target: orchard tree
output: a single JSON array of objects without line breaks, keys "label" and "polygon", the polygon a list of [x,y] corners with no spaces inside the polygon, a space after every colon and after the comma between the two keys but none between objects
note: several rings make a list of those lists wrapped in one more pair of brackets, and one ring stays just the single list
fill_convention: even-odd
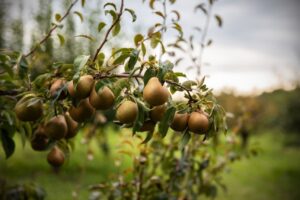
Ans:
[{"label": "orchard tree", "polygon": [[[71,155],[73,138],[84,129],[88,130],[87,138],[92,138],[97,129],[101,129],[106,120],[124,128],[130,128],[132,132],[132,140],[137,139],[139,144],[127,140],[124,144],[132,147],[132,151],[125,151],[133,160],[132,168],[129,169],[131,176],[122,172],[116,175],[114,181],[91,186],[91,199],[196,199],[202,194],[215,197],[218,185],[224,188],[219,176],[227,162],[236,159],[232,149],[236,145],[233,139],[218,151],[220,134],[227,131],[224,109],[217,102],[212,92],[206,85],[204,77],[197,80],[189,80],[183,72],[174,71],[174,67],[184,58],[183,54],[187,52],[184,48],[188,46],[191,53],[194,49],[193,36],[186,40],[180,21],[180,13],[176,9],[169,12],[168,8],[173,6],[176,0],[149,0],[149,8],[161,21],[154,24],[146,32],[136,33],[130,45],[121,47],[107,46],[109,40],[116,39],[123,29],[122,21],[135,21],[137,17],[133,9],[126,7],[124,0],[120,0],[118,5],[113,2],[104,2],[102,13],[112,19],[110,24],[100,21],[96,28],[100,36],[84,34],[77,36],[85,39],[100,42],[92,55],[73,55],[74,63],[67,63],[63,60],[50,63],[46,71],[39,74],[35,73],[33,66],[42,65],[38,51],[51,38],[57,38],[63,45],[65,41],[64,35],[55,32],[62,28],[68,16],[74,14],[84,21],[83,13],[73,9],[79,2],[84,10],[86,0],[74,0],[63,15],[56,12],[54,21],[45,37],[38,41],[28,53],[17,52],[8,50],[1,50],[0,59],[0,83],[0,116],[1,142],[7,159],[13,154],[15,149],[14,136],[21,136],[23,143],[30,142],[33,151],[49,151],[45,160],[55,168],[60,168]],[[195,10],[201,10],[207,18],[200,44],[201,50],[200,55],[188,53],[199,76],[203,49],[212,44],[211,40],[205,41],[209,22],[215,0],[210,0],[195,6]],[[167,45],[164,40],[164,33],[176,30],[175,41]],[[223,25],[220,15],[215,15],[218,25]],[[172,97],[176,93],[181,94],[182,98],[177,100]],[[176,62],[167,61],[167,57],[175,57]]]}]

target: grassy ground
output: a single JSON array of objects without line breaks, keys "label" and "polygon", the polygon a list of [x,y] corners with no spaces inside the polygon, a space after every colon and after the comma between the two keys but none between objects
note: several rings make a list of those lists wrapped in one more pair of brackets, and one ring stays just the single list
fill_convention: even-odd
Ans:
[{"label": "grassy ground", "polygon": [[[238,200],[242,199],[253,200],[266,200],[270,199],[275,200],[292,200],[300,199],[300,192],[298,188],[300,184],[300,147],[284,147],[283,137],[277,134],[268,133],[257,137],[253,137],[251,141],[253,143],[259,144],[262,150],[257,157],[245,158],[231,165],[224,177],[224,182],[228,188],[228,192],[220,192],[216,200]],[[111,157],[107,157],[99,151],[96,151],[94,160],[88,162],[86,155],[87,147],[84,145],[80,145],[78,139],[75,151],[69,161],[63,168],[59,174],[54,173],[45,161],[46,153],[39,153],[33,152],[28,146],[24,149],[18,144],[16,152],[10,160],[6,161],[0,156],[0,177],[7,179],[11,183],[18,183],[34,181],[44,187],[47,192],[47,199],[72,199],[72,194],[76,193],[79,199],[87,199],[88,195],[88,186],[99,182],[108,178],[108,174],[115,173],[113,165],[114,161]],[[4,155],[1,151],[0,155]]]}]

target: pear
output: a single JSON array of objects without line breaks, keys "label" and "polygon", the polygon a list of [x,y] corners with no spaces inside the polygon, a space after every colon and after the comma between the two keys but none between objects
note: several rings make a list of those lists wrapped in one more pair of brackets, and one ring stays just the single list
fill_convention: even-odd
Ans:
[{"label": "pear", "polygon": [[156,122],[161,121],[166,111],[167,107],[164,103],[163,105],[153,107],[150,112],[150,118],[154,121]]},{"label": "pear", "polygon": [[146,120],[148,121],[145,121],[141,128],[138,130],[139,132],[152,131],[153,133],[156,123],[151,120]]},{"label": "pear", "polygon": [[[56,80],[55,80],[52,84],[50,88],[50,94],[52,98],[56,98],[58,94],[57,94],[59,90],[63,87],[64,87],[64,86],[66,82],[64,79],[58,79]],[[66,92],[62,91],[60,94],[59,99],[64,99],[66,96],[67,95]]]},{"label": "pear", "polygon": [[99,92],[96,92],[95,87],[94,85],[89,98],[90,103],[94,108],[102,110],[106,110],[112,107],[114,103],[115,97],[113,93],[109,88],[105,86],[98,91]]},{"label": "pear", "polygon": [[54,146],[50,152],[49,152],[47,156],[47,160],[50,165],[54,167],[59,167],[64,164],[65,157],[64,153],[59,148],[55,146],[55,148]]},{"label": "pear", "polygon": [[175,131],[184,131],[186,129],[188,124],[189,114],[187,113],[179,114],[181,113],[175,113],[173,120],[171,124],[171,128]]},{"label": "pear", "polygon": [[169,90],[168,92],[167,88],[163,87],[157,77],[152,77],[148,82],[145,87],[143,93],[143,97],[146,102],[152,106],[156,106],[161,105],[167,102],[170,95]]},{"label": "pear", "polygon": [[116,117],[120,122],[125,124],[129,123],[133,123],[135,120],[138,114],[138,107],[136,103],[128,100],[126,100],[119,106],[116,112]]},{"label": "pear", "polygon": [[17,102],[14,109],[16,114],[17,118],[22,121],[34,121],[40,118],[43,114],[43,106],[41,100],[37,101],[36,101],[32,104],[28,98],[24,97]]},{"label": "pear", "polygon": [[204,114],[199,112],[192,112],[189,119],[188,124],[189,130],[195,133],[202,134],[204,134],[209,128],[209,121],[208,117]]},{"label": "pear", "polygon": [[85,121],[93,116],[95,112],[95,109],[90,105],[89,100],[87,97],[86,99],[82,99],[77,106],[78,107],[73,106],[69,109],[69,113],[72,118],[76,121],[80,123]]},{"label": "pear", "polygon": [[89,96],[93,86],[94,82],[93,76],[89,75],[84,75],[80,77],[78,81],[76,91],[75,90],[74,86],[73,81],[70,81],[68,84],[68,91],[71,97],[79,99],[83,99],[88,97]]},{"label": "pear", "polygon": [[68,129],[67,134],[65,136],[66,139],[68,139],[72,138],[77,134],[78,124],[77,122],[73,120],[69,113],[70,112],[66,112],[64,115],[67,125]]},{"label": "pear", "polygon": [[46,135],[45,131],[44,126],[41,125],[34,131],[33,136],[33,137],[30,142],[31,144],[32,149],[36,151],[41,151],[46,150],[46,149],[48,145],[48,137]]},{"label": "pear", "polygon": [[52,139],[56,140],[60,140],[60,139],[64,138],[68,131],[68,128],[67,123],[64,116],[62,115],[58,115],[56,116],[55,116],[47,122],[46,126],[45,127],[45,131],[47,136]]}]

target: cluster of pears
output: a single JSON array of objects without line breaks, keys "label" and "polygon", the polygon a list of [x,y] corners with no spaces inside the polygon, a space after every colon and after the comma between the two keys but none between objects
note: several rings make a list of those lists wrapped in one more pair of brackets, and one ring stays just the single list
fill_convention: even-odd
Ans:
[{"label": "cluster of pears", "polygon": [[[143,97],[144,101],[148,103],[150,106],[155,107],[164,105],[167,102],[170,95],[169,91],[163,86],[162,85],[157,77],[153,77],[151,78],[150,78],[143,91]],[[121,123],[126,124],[132,124],[136,119],[138,115],[138,107],[137,103],[130,100],[124,100],[118,108],[116,112],[116,117]],[[156,120],[150,120],[152,119],[145,121],[143,125],[140,129],[139,131],[143,132],[144,131],[153,131],[156,123]]]},{"label": "cluster of pears", "polygon": [[[166,102],[168,101],[170,94],[166,87],[163,86],[157,77],[152,77],[148,82],[144,88],[143,93],[143,99],[152,107],[149,116],[150,119],[145,121],[142,127],[137,131],[153,131],[157,122],[159,122],[162,120],[167,108]],[[173,130],[181,132],[187,129],[195,133],[202,134],[208,131],[210,125],[208,116],[203,112],[195,111],[191,113],[180,113],[176,112],[174,116],[173,120],[170,126]],[[132,124],[135,120],[138,114],[138,105],[134,101],[126,100],[119,106],[116,113],[116,117],[121,123],[126,124]]]},{"label": "cluster of pears", "polygon": [[[59,100],[65,99],[68,95],[77,100],[78,104],[76,106],[72,105],[67,112],[53,117],[44,124],[39,126],[34,132],[31,142],[32,148],[37,151],[42,151],[47,149],[50,140],[55,141],[63,138],[68,139],[72,138],[77,134],[78,124],[85,121],[93,116],[96,109],[104,110],[111,108],[114,103],[115,97],[112,91],[106,86],[97,92],[95,89],[95,81],[91,75],[84,75],[79,78],[76,89],[74,87],[73,81],[67,82],[63,79],[58,79],[54,80],[50,87],[49,91],[50,95],[53,99],[57,98]],[[29,97],[22,97],[17,103],[15,107],[15,113],[19,120],[24,121],[35,121],[43,116],[43,104],[41,100],[32,102]],[[49,153],[47,159],[50,164],[56,167],[62,165],[64,161],[64,154],[59,148],[55,147]],[[67,91],[61,89],[67,85]]]}]

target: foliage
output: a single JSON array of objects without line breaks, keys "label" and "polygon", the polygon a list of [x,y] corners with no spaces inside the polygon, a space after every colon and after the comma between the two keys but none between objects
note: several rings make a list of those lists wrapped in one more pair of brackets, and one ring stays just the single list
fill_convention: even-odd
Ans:
[{"label": "foliage", "polygon": [[[47,159],[50,164],[55,163],[55,167],[59,167],[64,161],[72,151],[73,143],[66,135],[71,128],[66,119],[67,111],[76,122],[75,128],[79,122],[79,129],[88,129],[87,140],[96,136],[97,131],[108,120],[124,127],[131,128],[134,137],[141,138],[138,154],[126,153],[135,157],[132,169],[133,178],[129,181],[125,181],[122,175],[114,182],[93,187],[108,198],[119,199],[170,199],[174,198],[193,199],[202,194],[212,197],[216,196],[217,184],[222,185],[219,181],[218,176],[228,159],[228,155],[215,156],[211,151],[212,147],[217,149],[219,133],[226,132],[227,128],[224,109],[218,104],[212,92],[206,85],[204,78],[193,81],[188,79],[183,73],[174,71],[174,64],[162,56],[171,53],[174,48],[180,48],[177,42],[185,42],[183,29],[180,24],[180,14],[177,10],[172,11],[176,17],[171,19],[171,26],[167,21],[166,6],[174,4],[176,0],[150,1],[149,6],[162,21],[150,27],[147,33],[137,33],[132,40],[132,45],[123,47],[112,47],[110,52],[102,50],[109,40],[117,36],[123,31],[121,21],[125,19],[134,22],[137,17],[134,11],[126,6],[122,0],[119,6],[112,2],[108,2],[103,5],[103,14],[112,20],[110,24],[100,21],[96,28],[101,34],[100,40],[89,35],[84,34],[76,36],[89,41],[96,41],[100,44],[93,55],[74,55],[73,63],[62,61],[52,62],[47,55],[38,54],[38,49],[58,30],[63,27],[65,19],[73,14],[85,23],[85,16],[79,11],[72,11],[74,6],[80,0],[74,0],[63,14],[55,13],[55,20],[51,25],[49,32],[26,54],[9,50],[2,50],[0,56],[0,83],[0,103],[1,111],[0,116],[1,142],[7,158],[13,154],[15,148],[14,135],[20,135],[24,144],[29,140],[33,148],[39,150],[50,150]],[[209,127],[195,133],[190,132],[187,120],[184,130],[170,135],[169,129],[176,113],[188,113],[197,112],[209,121]],[[151,105],[144,96],[144,88],[155,77],[159,80],[151,94],[159,98],[158,91],[167,91],[168,99],[161,105],[166,105],[166,111],[160,121],[154,121],[149,114],[158,105]],[[101,110],[97,111],[90,105],[93,91],[99,96],[107,87],[114,101],[107,111]],[[137,112],[133,121],[123,123],[115,119],[115,111],[119,109],[123,103],[130,101],[136,106]],[[167,46],[164,42],[164,33],[171,28],[176,31],[175,43]],[[45,135],[41,138],[46,148],[35,147],[36,138],[45,128]],[[60,160],[53,161],[53,149],[59,149]],[[63,34],[57,33],[60,44],[64,45],[65,38]],[[176,102],[172,95],[176,93],[184,96]],[[37,65],[46,65],[42,71],[35,72]],[[155,7],[160,2],[164,8],[162,12]],[[51,133],[64,134],[60,137],[51,135],[49,126],[52,127]],[[223,23],[220,17],[215,16],[220,27]],[[209,9],[215,1],[208,1]],[[147,132],[147,136],[141,136],[139,132]],[[87,5],[81,0],[82,9]],[[195,7],[205,10],[204,5]],[[153,127],[146,127],[149,122]],[[125,11],[129,16],[124,18]],[[134,109],[129,115],[135,114]],[[205,142],[208,138],[211,142]],[[84,109],[79,107],[85,105]]]}]

